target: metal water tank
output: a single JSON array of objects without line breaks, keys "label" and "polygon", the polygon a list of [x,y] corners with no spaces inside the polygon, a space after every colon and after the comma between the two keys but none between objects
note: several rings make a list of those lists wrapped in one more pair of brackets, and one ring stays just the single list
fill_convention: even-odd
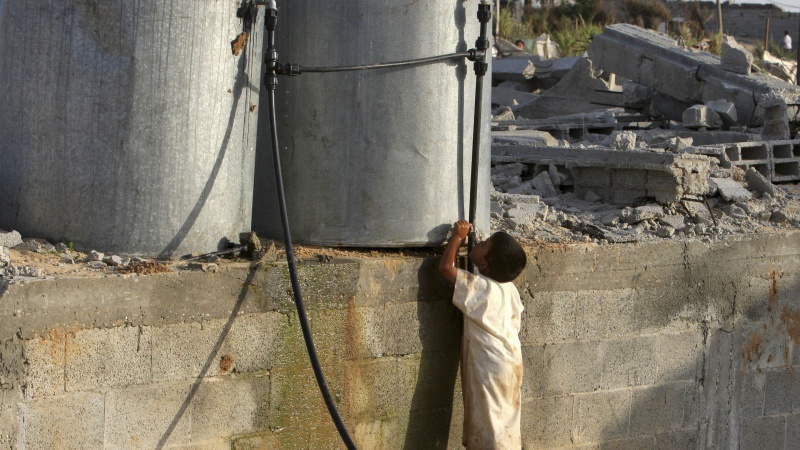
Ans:
[{"label": "metal water tank", "polygon": [[[288,214],[294,242],[309,244],[372,247],[424,246],[441,243],[454,220],[468,217],[476,79],[472,62],[462,59],[417,66],[354,72],[312,73],[280,78],[276,93],[278,131]],[[363,65],[438,56],[472,49],[480,33],[476,2],[377,2],[373,0],[343,1],[316,0],[300,1],[278,1],[279,16],[276,37],[279,62],[318,67]],[[282,230],[275,199],[267,113],[261,114],[255,185],[254,230],[279,240]],[[486,234],[489,226],[490,112],[490,75],[484,78],[479,188],[476,220],[478,229]]]},{"label": "metal water tank", "polygon": [[262,64],[263,12],[236,15],[242,1],[152,0],[63,0],[55,1],[3,0],[0,25],[0,228],[18,230],[25,236],[72,242],[77,248],[165,256],[217,250],[226,238],[238,241],[238,232],[250,230],[255,145]]}]

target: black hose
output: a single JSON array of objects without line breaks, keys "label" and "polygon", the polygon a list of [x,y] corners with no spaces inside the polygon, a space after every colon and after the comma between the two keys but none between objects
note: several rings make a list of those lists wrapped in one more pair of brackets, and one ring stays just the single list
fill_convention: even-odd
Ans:
[{"label": "black hose", "polygon": [[379,63],[367,65],[329,67],[307,67],[299,66],[299,73],[321,73],[338,72],[368,70],[396,67],[420,65],[435,62],[459,58],[470,57],[473,52],[466,51],[443,55],[409,60],[383,63]]},{"label": "black hose", "polygon": [[291,283],[298,315],[303,335],[316,380],[332,419],[346,447],[350,450],[357,449],[346,429],[333,401],[321,368],[314,344],[303,301],[302,293],[297,274],[296,262],[289,225],[284,192],[278,143],[277,126],[275,107],[275,91],[277,83],[277,77],[275,71],[277,56],[274,45],[274,37],[277,20],[277,8],[272,9],[268,8],[267,26],[268,46],[266,54],[268,69],[267,75],[268,106],[274,169],[277,193],[283,231],[284,242]]},{"label": "black hose", "polygon": [[[473,140],[471,166],[470,195],[468,221],[473,225],[468,244],[468,255],[472,250],[477,240],[476,225],[477,199],[481,137],[482,115],[482,107],[484,76],[488,69],[488,64],[485,60],[487,51],[489,47],[489,42],[486,36],[487,30],[487,24],[491,19],[491,5],[483,3],[479,4],[478,17],[481,25],[480,30],[480,35],[476,41],[477,55],[482,56],[475,59],[474,68],[476,76],[476,87],[473,132]],[[469,271],[474,272],[474,264],[467,258]]]}]

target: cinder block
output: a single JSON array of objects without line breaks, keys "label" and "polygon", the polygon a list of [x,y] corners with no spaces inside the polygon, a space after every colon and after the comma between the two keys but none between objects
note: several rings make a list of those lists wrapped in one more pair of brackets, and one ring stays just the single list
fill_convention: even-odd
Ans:
[{"label": "cinder block", "polygon": [[385,308],[382,306],[355,307],[344,310],[333,310],[316,312],[310,315],[312,334],[323,340],[317,345],[326,349],[321,355],[329,355],[332,361],[339,361],[347,359],[378,358],[383,356],[386,352],[385,317]]},{"label": "cinder block", "polygon": [[344,381],[346,394],[344,400],[347,410],[356,417],[362,417],[366,414],[372,417],[399,417],[415,413],[452,407],[459,364],[458,355],[446,355],[430,353],[419,356],[401,358],[387,357],[369,361],[347,363]]},{"label": "cinder block", "polygon": [[573,427],[572,419],[573,407],[573,397],[569,395],[541,398],[533,398],[523,402],[521,419],[522,441],[523,448],[545,448],[567,446],[571,444],[571,431]]},{"label": "cinder block", "polygon": [[609,188],[612,186],[611,171],[605,168],[587,167],[571,167],[570,170],[572,173],[576,187],[579,185],[585,187]]},{"label": "cinder block", "polygon": [[785,414],[800,411],[800,377],[793,368],[775,372],[767,372],[764,402],[764,415]]},{"label": "cinder block", "polygon": [[575,395],[573,414],[575,422],[572,432],[572,442],[577,443],[586,443],[625,438],[628,434],[631,402],[631,391],[630,389]]},{"label": "cinder block", "polygon": [[124,386],[148,383],[151,379],[151,358],[152,354],[151,341],[152,333],[150,327],[135,327],[126,326],[106,329],[90,329],[77,332],[67,343],[66,391],[89,391],[104,387]]},{"label": "cinder block", "polygon": [[[217,438],[215,439],[211,439],[184,444],[176,447],[169,447],[170,449],[189,450],[231,450],[231,441],[228,439]],[[260,447],[263,448],[274,448],[272,447]]]},{"label": "cinder block", "polygon": [[524,344],[543,344],[576,339],[578,335],[577,312],[577,297],[575,292],[556,291],[554,292],[533,292],[533,298],[523,297],[523,304],[525,308],[522,317],[522,326],[520,332],[520,341]]},{"label": "cinder block", "polygon": [[594,341],[614,337],[622,337],[635,334],[648,325],[641,322],[642,317],[637,300],[637,293],[634,289],[627,288],[623,289],[599,290],[584,290],[578,292],[577,299],[579,311],[576,325],[578,338],[582,340],[590,340]]},{"label": "cinder block", "polygon": [[[308,430],[312,426],[329,421],[330,417],[316,382],[315,376],[310,364],[306,361],[304,365],[291,367],[281,367],[273,369],[269,372],[270,391],[269,410],[267,416],[270,429],[283,428],[287,430],[293,430],[297,429]],[[350,413],[352,409],[344,407],[344,402],[351,402],[359,400],[361,396],[369,396],[373,392],[365,390],[347,391],[345,384],[357,379],[358,373],[353,371],[349,368],[350,364],[344,364],[340,367],[321,366],[335,404],[340,412],[346,411]],[[347,380],[351,375],[354,380]],[[343,420],[348,416],[343,413]]]},{"label": "cinder block", "polygon": [[[783,449],[784,447],[786,432],[786,417],[779,416],[769,417],[746,419],[741,420],[739,439],[739,448],[744,449]],[[796,445],[795,441],[792,445]]]},{"label": "cinder block", "polygon": [[752,418],[764,416],[764,408],[766,385],[766,373],[760,372],[743,373],[742,381],[741,400],[741,415],[745,418]]},{"label": "cinder block", "polygon": [[751,371],[786,367],[789,362],[790,352],[787,336],[783,326],[773,321],[746,323],[742,330],[742,356],[745,367]]},{"label": "cinder block", "polygon": [[535,346],[523,345],[522,349],[523,367],[523,376],[521,390],[521,395],[523,400],[534,397],[538,397],[542,395],[542,386],[544,375],[546,369],[544,365],[544,346]]},{"label": "cinder block", "polygon": [[601,389],[611,389],[621,387],[654,384],[656,377],[656,359],[657,349],[655,337],[640,337],[623,340],[601,342],[598,348],[598,362],[601,372],[599,385]]},{"label": "cinder block", "polygon": [[289,365],[304,357],[305,348],[298,324],[280,312],[271,312],[248,315],[242,315],[235,318],[210,320],[200,323],[185,323],[153,328],[152,337],[153,356],[152,368],[154,381],[187,380],[196,378],[205,369],[204,376],[215,376],[227,373],[234,369],[240,372],[264,370],[280,365]]},{"label": "cinder block", "polygon": [[192,441],[199,441],[214,438],[254,432],[265,430],[268,426],[269,394],[269,377],[265,375],[260,375],[241,377],[235,377],[229,376],[206,380],[200,385],[192,401],[191,408],[191,435]]},{"label": "cinder block", "polygon": [[648,171],[641,169],[613,169],[611,172],[611,184],[614,189],[621,188],[643,189],[645,186],[648,179]]},{"label": "cinder block", "polygon": [[26,381],[26,386],[24,390],[25,397],[29,399],[60,394],[64,392],[65,378],[67,333],[62,330],[50,330],[46,335],[28,340],[23,340],[23,354],[28,366]]},{"label": "cinder block", "polygon": [[657,338],[657,350],[658,372],[657,381],[661,382],[681,380],[688,380],[693,381],[698,379],[702,371],[702,362],[704,348],[702,331],[698,330],[681,333],[660,334]]},{"label": "cinder block", "polygon": [[655,439],[652,435],[647,437],[643,437],[623,439],[618,439],[602,442],[600,446],[600,450],[640,450],[653,448],[655,444]]},{"label": "cinder block", "polygon": [[39,449],[46,450],[104,448],[104,401],[103,394],[93,393],[86,393],[33,400],[22,408],[21,412],[24,435],[24,444],[19,448]]},{"label": "cinder block", "polygon": [[705,448],[703,441],[697,430],[689,430],[687,431],[676,431],[660,434],[655,437],[655,450],[688,450],[692,449],[701,450]]},{"label": "cinder block", "polygon": [[400,356],[423,352],[457,348],[460,344],[460,331],[463,319],[457,308],[449,301],[439,301],[431,302],[393,302],[385,305],[385,355]]},{"label": "cinder block", "polygon": [[[417,449],[430,448],[435,449],[460,448],[462,421],[455,418],[449,409],[441,410],[427,411],[412,414],[409,418],[402,418],[392,424],[394,428],[381,439],[375,439],[377,445],[372,445],[368,442],[361,444],[359,448],[384,448],[388,449],[395,448],[413,448]],[[459,431],[451,435],[451,430],[454,425],[458,426]],[[458,447],[448,446],[449,441],[457,441]]]},{"label": "cinder block", "polygon": [[648,196],[647,190],[643,189],[621,189],[613,188],[609,191],[611,195],[610,200],[613,203],[623,205],[632,204]]},{"label": "cinder block", "polygon": [[388,446],[395,448],[402,448],[404,444],[403,440],[399,438],[401,434],[404,434],[398,419],[390,420],[385,420],[370,418],[371,420],[363,420],[350,425],[353,430],[352,437],[359,447],[366,448],[386,448]]},{"label": "cinder block", "polygon": [[631,404],[630,436],[639,436],[652,435],[681,429],[683,417],[686,390],[693,387],[695,383],[678,382],[673,383],[633,389]]},{"label": "cinder block", "polygon": [[786,449],[794,448],[790,446],[800,444],[800,414],[793,414],[786,417]]},{"label": "cinder block", "polygon": [[683,429],[697,429],[703,422],[707,418],[706,413],[706,391],[703,381],[699,381],[687,386],[685,391],[684,402]]},{"label": "cinder block", "polygon": [[545,395],[557,395],[581,392],[589,392],[597,389],[600,384],[600,373],[598,357],[598,344],[590,342],[572,342],[545,346],[544,354],[544,371],[542,375],[542,389]]},{"label": "cinder block", "polygon": [[131,387],[124,390],[112,391],[106,394],[105,423],[105,446],[109,448],[155,448],[160,442],[166,446],[190,442],[190,424],[191,420],[190,405],[190,383],[171,383],[142,387]]}]

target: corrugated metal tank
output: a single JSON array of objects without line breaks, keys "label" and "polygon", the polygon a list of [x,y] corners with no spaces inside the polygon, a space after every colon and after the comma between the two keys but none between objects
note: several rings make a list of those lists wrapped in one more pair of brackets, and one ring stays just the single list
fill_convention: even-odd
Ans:
[{"label": "corrugated metal tank", "polygon": [[[276,94],[278,130],[287,205],[293,240],[299,243],[350,246],[382,247],[421,246],[441,243],[453,221],[468,215],[476,79],[472,63],[464,59],[412,67],[280,77]],[[473,49],[480,30],[477,18],[477,2],[341,1],[278,1],[279,15],[276,42],[280,64],[289,62],[314,67],[361,65],[429,57]],[[268,119],[265,112],[260,120],[254,211],[254,230],[271,237],[280,239],[282,230],[275,201]],[[489,228],[490,111],[490,75],[485,76],[477,225],[484,234]]]},{"label": "corrugated metal tank", "polygon": [[137,0],[65,0],[51,1],[3,0],[0,25],[0,228],[18,230],[25,236],[71,241],[77,248],[165,256],[217,250],[225,238],[238,239],[238,232],[250,230],[258,95],[262,71],[263,9],[258,13],[245,49],[234,56],[231,42],[244,30],[247,22],[237,16],[240,0],[203,1],[193,0]]}]

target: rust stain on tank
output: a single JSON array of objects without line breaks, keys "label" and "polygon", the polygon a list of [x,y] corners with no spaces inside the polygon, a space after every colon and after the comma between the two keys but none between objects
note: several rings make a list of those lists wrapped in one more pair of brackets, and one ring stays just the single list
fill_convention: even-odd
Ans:
[{"label": "rust stain on tank", "polygon": [[233,56],[238,56],[241,52],[246,46],[247,40],[247,35],[245,32],[241,32],[231,43],[231,48]]},{"label": "rust stain on tank", "polygon": [[742,355],[746,362],[751,362],[756,360],[760,358],[763,352],[762,343],[762,336],[758,333],[753,333],[750,337]]},{"label": "rust stain on tank", "polygon": [[777,271],[774,270],[770,272],[769,301],[769,305],[768,309],[770,312],[774,310],[778,303],[779,297],[778,279],[780,275]]},{"label": "rust stain on tank", "polygon": [[785,306],[781,314],[781,319],[782,323],[786,326],[788,334],[794,343],[800,342],[800,311],[795,311],[791,310],[788,306]]}]

